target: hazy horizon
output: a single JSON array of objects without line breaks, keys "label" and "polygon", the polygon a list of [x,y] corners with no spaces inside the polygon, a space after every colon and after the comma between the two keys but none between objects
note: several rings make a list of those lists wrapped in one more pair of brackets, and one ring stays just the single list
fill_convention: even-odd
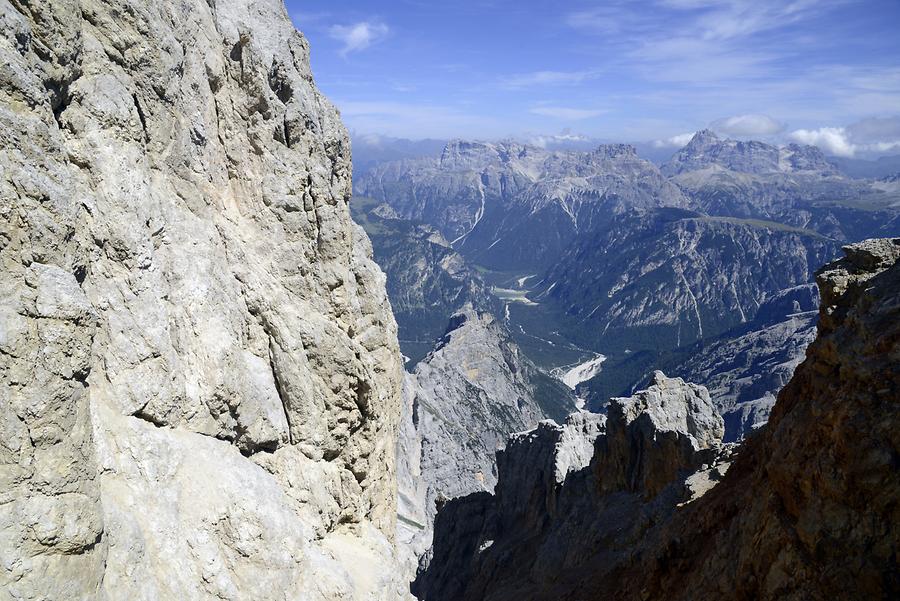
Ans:
[{"label": "hazy horizon", "polygon": [[320,87],[341,110],[345,122],[353,132],[411,139],[470,137],[490,139],[554,135],[566,130],[593,139],[648,142],[677,149],[694,132],[707,127],[732,138],[815,144],[836,157],[868,157],[900,153],[900,36],[896,36],[900,3],[889,0],[858,2],[839,0],[750,1],[658,0],[651,2],[570,2],[561,10],[544,2],[499,0],[434,3],[410,0],[381,4],[350,0],[337,9],[325,0],[286,0],[294,24],[312,41],[312,66]]}]

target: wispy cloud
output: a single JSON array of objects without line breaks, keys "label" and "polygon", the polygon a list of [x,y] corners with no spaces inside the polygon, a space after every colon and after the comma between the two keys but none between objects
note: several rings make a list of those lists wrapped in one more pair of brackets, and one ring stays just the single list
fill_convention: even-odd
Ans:
[{"label": "wispy cloud", "polygon": [[771,136],[781,132],[786,128],[783,124],[769,116],[760,114],[744,114],[716,120],[710,124],[711,129],[724,134],[732,136]]},{"label": "wispy cloud", "polygon": [[816,129],[799,129],[791,132],[788,137],[795,142],[817,146],[827,153],[844,157],[852,157],[861,153],[882,153],[900,150],[900,117],[864,119],[845,127],[823,127]]},{"label": "wispy cloud", "polygon": [[340,52],[343,57],[350,53],[363,50],[384,39],[389,33],[389,26],[379,21],[362,21],[348,25],[335,25],[328,29],[330,37],[342,43],[343,47]]},{"label": "wispy cloud", "polygon": [[497,129],[497,121],[452,105],[423,102],[363,101],[342,101],[338,99],[335,103],[349,127],[359,132],[390,132],[392,136],[420,139],[423,137],[422,132],[428,131],[428,136],[449,138],[458,136],[460,132],[481,131],[483,136],[496,136],[502,134]]},{"label": "wispy cloud", "polygon": [[520,74],[505,78],[501,82],[502,86],[508,88],[522,88],[536,86],[569,85],[581,83],[595,78],[599,76],[599,71],[585,70],[583,71],[537,71],[529,73]]},{"label": "wispy cloud", "polygon": [[530,113],[553,118],[572,121],[588,119],[599,116],[608,112],[604,109],[592,109],[576,108],[556,106],[539,106],[530,109]]},{"label": "wispy cloud", "polygon": [[564,17],[565,24],[584,33],[595,33],[604,46],[650,80],[686,82],[704,84],[750,77],[759,78],[771,76],[780,59],[789,54],[797,42],[791,39],[779,44],[754,42],[769,34],[785,30],[796,22],[814,18],[847,0],[657,0],[651,9],[646,4],[613,0],[600,7],[570,13]]},{"label": "wispy cloud", "polygon": [[[684,2],[684,0],[663,0],[671,6],[694,4],[693,9],[699,7],[706,10],[695,20],[703,39],[725,40],[748,36],[784,27],[800,20],[808,18],[817,12],[835,5],[839,2],[824,0],[761,1],[755,0],[731,0],[723,2]],[[680,8],[693,8],[690,6]]]},{"label": "wispy cloud", "polygon": [[[554,5],[504,0],[463,0],[455,4],[414,0],[383,4],[377,13],[361,2],[339,11],[323,0],[286,0],[308,13],[292,13],[297,24],[308,28],[313,49],[312,61],[319,85],[332,97],[356,101],[356,106],[344,105],[347,122],[362,131],[379,131],[407,137],[487,136],[486,128],[500,136],[544,133],[555,126],[574,126],[594,139],[652,141],[667,147],[683,146],[692,131],[709,126],[725,136],[787,142],[793,132],[841,152],[867,156],[868,149],[891,146],[900,135],[869,141],[860,139],[849,124],[868,117],[900,115],[900,67],[895,60],[900,44],[891,27],[900,15],[898,0],[872,0],[862,12],[849,0],[587,0]],[[532,48],[520,46],[525,31],[532,35]],[[844,146],[828,129],[843,128]],[[513,49],[501,57],[496,48]]]},{"label": "wispy cloud", "polygon": [[314,12],[292,11],[289,14],[295,26],[301,29],[309,27],[315,24],[321,24],[322,21],[332,18],[332,13],[323,11]]},{"label": "wispy cloud", "polygon": [[664,139],[655,140],[652,145],[657,148],[665,148],[669,147],[676,148],[680,148],[688,144],[693,137],[695,133],[684,133]]}]

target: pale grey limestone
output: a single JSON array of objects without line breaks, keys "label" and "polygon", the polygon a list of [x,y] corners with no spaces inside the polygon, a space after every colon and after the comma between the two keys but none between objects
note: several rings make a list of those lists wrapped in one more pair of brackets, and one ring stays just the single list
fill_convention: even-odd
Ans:
[{"label": "pale grey limestone", "polygon": [[2,0],[0,9],[0,374],[0,599],[403,599],[408,593],[394,550],[396,491],[394,442],[399,422],[402,365],[382,274],[371,260],[369,240],[349,219],[351,164],[348,138],[338,114],[312,83],[306,39],[295,30],[280,0],[149,2],[145,0]]},{"label": "pale grey limestone", "polygon": [[[496,452],[503,447],[510,434],[528,429],[550,416],[564,415],[574,408],[574,400],[563,387],[538,371],[510,338],[504,324],[490,314],[467,305],[452,318],[446,334],[439,340],[433,351],[408,374],[404,386],[405,409],[398,446],[399,511],[399,537],[409,552],[408,561],[413,564],[425,555],[431,544],[433,521],[438,508],[448,500],[475,492],[492,490],[497,481]],[[573,463],[585,452],[573,441],[569,454]]]}]

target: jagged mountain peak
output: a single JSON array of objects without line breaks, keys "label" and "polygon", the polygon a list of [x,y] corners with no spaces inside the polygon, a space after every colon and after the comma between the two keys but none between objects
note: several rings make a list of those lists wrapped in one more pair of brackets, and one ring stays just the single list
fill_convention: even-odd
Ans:
[{"label": "jagged mountain peak", "polygon": [[456,249],[488,267],[507,269],[537,262],[542,266],[552,261],[575,232],[596,227],[611,213],[617,213],[632,207],[687,206],[688,201],[678,187],[667,180],[655,165],[638,157],[635,147],[624,144],[602,145],[592,151],[554,151],[510,141],[492,142],[453,140],[446,145],[440,158],[388,164],[377,167],[356,181],[356,193],[390,204],[399,217],[430,222],[437,227]]},{"label": "jagged mountain peak", "polygon": [[567,150],[550,150],[537,146],[512,140],[502,140],[493,142],[459,139],[453,139],[446,144],[441,154],[439,165],[444,169],[476,168],[480,165],[517,165],[528,164],[536,166],[544,166],[544,169],[552,171],[557,166],[578,163],[595,163],[597,159],[604,160],[635,160],[645,162],[638,157],[637,150],[633,145],[619,143],[601,144],[591,151]]},{"label": "jagged mountain peak", "polygon": [[474,161],[497,160],[500,156],[498,145],[489,142],[459,139],[453,139],[446,144],[441,154],[440,163],[441,167],[451,167],[459,163],[468,164]]},{"label": "jagged mountain peak", "polygon": [[817,275],[822,295],[818,336],[788,385],[781,391],[769,425],[737,448],[719,443],[723,428],[704,388],[655,374],[653,386],[628,398],[613,399],[605,424],[587,428],[581,415],[559,427],[544,423],[531,433],[514,435],[498,456],[498,483],[493,496],[482,492],[450,501],[437,513],[433,557],[414,583],[413,592],[428,601],[491,599],[662,599],[685,600],[742,599],[897,598],[895,554],[897,477],[892,453],[896,436],[898,374],[896,362],[900,325],[900,239],[881,239],[845,247],[846,258],[826,265]]},{"label": "jagged mountain peak", "polygon": [[595,156],[601,156],[607,158],[638,158],[637,151],[633,145],[629,144],[601,144],[591,153]]},{"label": "jagged mountain peak", "polygon": [[690,147],[698,147],[720,142],[721,138],[712,130],[708,129],[703,129],[696,132],[685,148]]},{"label": "jagged mountain peak", "polygon": [[831,176],[839,174],[837,168],[827,160],[821,150],[814,146],[804,146],[792,144],[782,147],[755,140],[746,141],[720,137],[711,130],[705,129],[696,133],[689,143],[682,148],[661,170],[667,175],[676,175],[688,172],[710,169],[721,169],[743,173],[756,174],[809,172],[824,176]]}]

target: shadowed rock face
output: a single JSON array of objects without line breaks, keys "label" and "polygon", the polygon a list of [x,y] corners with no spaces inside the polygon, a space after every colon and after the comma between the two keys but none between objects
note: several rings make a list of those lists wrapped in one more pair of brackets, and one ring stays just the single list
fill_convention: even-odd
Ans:
[{"label": "shadowed rock face", "polygon": [[392,560],[396,489],[394,446],[400,411],[401,363],[382,274],[371,260],[369,242],[348,216],[351,172],[349,142],[337,112],[313,85],[305,37],[294,30],[281,1],[1,0],[0,13],[0,374],[0,589],[18,599],[403,598],[405,585]]},{"label": "shadowed rock face", "polygon": [[703,382],[725,420],[725,442],[733,442],[739,440],[766,422],[773,406],[777,392],[787,384],[796,368],[804,360],[806,348],[815,339],[819,300],[816,285],[809,284],[785,290],[764,302],[753,321],[709,344],[691,349],[686,359],[670,370],[690,381]]},{"label": "shadowed rock face", "polygon": [[[414,584],[413,591],[422,599],[495,599],[532,598],[538,593],[550,598],[560,574],[596,568],[597,552],[606,559],[637,543],[649,526],[673,512],[676,502],[691,499],[693,489],[682,482],[688,475],[727,459],[728,450],[718,442],[723,433],[723,423],[704,388],[656,373],[651,387],[631,397],[611,399],[608,415],[574,413],[560,426],[547,420],[534,430],[513,436],[497,457],[498,481],[494,495],[483,493],[452,500],[439,511],[435,525],[434,558]],[[605,541],[612,546],[606,550],[600,541]]]},{"label": "shadowed rock face", "polygon": [[573,339],[609,350],[673,349],[703,340],[713,340],[730,330],[754,320],[763,303],[781,291],[811,283],[815,269],[838,254],[839,244],[809,231],[702,216],[694,212],[671,210],[632,212],[611,219],[608,227],[597,233],[578,237],[556,265],[545,273],[535,298],[567,314]]},{"label": "shadowed rock face", "polygon": [[[896,558],[900,519],[897,450],[900,446],[900,239],[868,241],[845,248],[846,257],[821,269],[817,278],[822,295],[818,336],[787,386],[781,391],[767,426],[744,442],[724,476],[728,457],[698,459],[716,446],[690,454],[688,447],[675,444],[630,444],[623,460],[611,461],[610,431],[622,427],[622,410],[611,411],[605,434],[596,437],[591,469],[572,473],[561,486],[504,480],[502,469],[494,498],[485,493],[451,502],[437,516],[435,560],[418,578],[414,592],[422,599],[691,599],[819,599],[896,598],[900,591]],[[686,470],[701,468],[684,478],[684,470],[653,497],[644,483],[641,496],[621,489],[624,464],[650,466],[671,460],[673,449],[684,449],[693,461],[679,463]],[[675,420],[667,431],[649,405],[632,424],[645,419],[656,441],[688,440],[687,421]],[[511,511],[503,501],[509,498],[530,498],[527,511]],[[619,466],[612,487],[603,487],[609,472],[597,466]],[[614,398],[614,406],[641,408],[640,395],[625,404]]]},{"label": "shadowed rock face", "polygon": [[445,334],[432,351],[406,378],[404,389],[405,406],[399,442],[400,539],[419,557],[430,547],[436,505],[449,499],[480,491],[492,490],[497,481],[496,453],[510,433],[528,429],[547,417],[562,418],[576,407],[570,390],[537,369],[511,340],[504,324],[491,315],[468,306],[453,316]]}]

